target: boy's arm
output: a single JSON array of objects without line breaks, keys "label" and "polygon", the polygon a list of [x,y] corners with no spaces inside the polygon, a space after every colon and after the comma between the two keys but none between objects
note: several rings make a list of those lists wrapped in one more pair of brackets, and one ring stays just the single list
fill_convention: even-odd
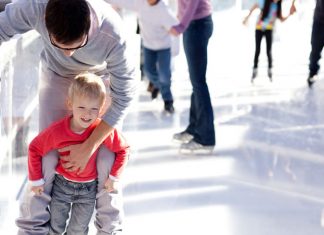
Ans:
[{"label": "boy's arm", "polygon": [[139,7],[140,7],[137,0],[104,0],[108,3],[114,6],[117,6],[121,8],[125,8],[130,10],[134,10],[134,11]]},{"label": "boy's arm", "polygon": [[168,31],[169,31],[173,28],[171,27],[180,23],[179,22],[178,20],[171,11],[169,7],[166,5],[163,6],[163,11],[161,16],[161,20],[163,23],[163,27]]},{"label": "boy's arm", "polygon": [[44,157],[46,153],[47,153],[54,148],[54,139],[55,139],[52,135],[53,131],[49,128],[47,128],[34,138],[29,145],[28,154],[28,177],[30,182],[32,186],[40,186],[44,184],[45,182],[43,178],[42,169],[42,157]]},{"label": "boy's arm", "polygon": [[122,134],[115,129],[111,135],[105,140],[104,145],[110,150],[115,153],[115,160],[110,172],[109,177],[110,178],[117,181],[119,180],[124,169],[128,161],[130,152],[130,147],[126,141]]}]

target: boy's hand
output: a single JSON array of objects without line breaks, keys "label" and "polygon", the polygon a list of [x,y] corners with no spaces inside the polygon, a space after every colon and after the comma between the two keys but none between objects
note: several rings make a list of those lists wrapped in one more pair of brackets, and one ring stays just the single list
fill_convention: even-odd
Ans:
[{"label": "boy's hand", "polygon": [[35,193],[35,195],[39,195],[37,196],[41,195],[44,191],[44,185],[40,185],[42,186],[33,186],[31,187],[31,191]]},{"label": "boy's hand", "polygon": [[179,36],[180,34],[173,28],[172,27],[169,31],[170,34],[174,36]]},{"label": "boy's hand", "polygon": [[109,178],[108,178],[105,183],[104,187],[109,193],[114,192],[118,192],[119,188],[119,183],[120,185],[119,181],[114,181]]}]

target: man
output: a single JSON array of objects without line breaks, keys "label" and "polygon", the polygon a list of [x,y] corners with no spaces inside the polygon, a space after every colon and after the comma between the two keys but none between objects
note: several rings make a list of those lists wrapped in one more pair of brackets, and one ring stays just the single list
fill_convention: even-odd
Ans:
[{"label": "man", "polygon": [[[44,45],[44,49],[41,54],[42,69],[40,74],[39,103],[40,114],[39,119],[40,130],[44,129],[51,123],[61,118],[67,114],[67,108],[65,104],[68,88],[73,77],[82,72],[87,71],[95,73],[103,78],[111,96],[112,104],[103,117],[102,121],[90,136],[84,143],[59,150],[69,153],[64,159],[68,162],[63,166],[69,170],[73,171],[77,170],[82,171],[91,155],[114,128],[120,125],[135,92],[135,76],[133,67],[126,58],[126,44],[120,29],[121,22],[119,17],[111,7],[101,0],[19,0],[7,5],[4,12],[0,13],[0,43],[8,40],[16,34],[20,34],[34,29],[40,34]],[[48,223],[50,216],[47,208],[51,198],[50,196],[58,153],[53,150],[43,161],[42,165],[45,182],[44,192],[39,196],[30,196],[27,192],[23,199],[20,210],[20,216],[16,222],[19,228],[18,234],[30,234],[34,235],[43,234],[48,234]],[[107,177],[113,163],[110,159],[112,154],[108,149],[100,148],[97,162],[98,176],[98,188],[96,206],[97,211],[95,225],[99,234],[117,234],[121,229],[122,211],[121,192],[109,193],[104,189],[104,181]]]},{"label": "man", "polygon": [[309,87],[312,87],[313,83],[318,79],[318,75],[317,75],[320,68],[319,61],[321,57],[321,53],[323,49],[324,43],[324,0],[317,0],[316,2],[316,6],[314,12],[313,24],[312,28],[311,41],[311,50],[309,60],[309,75],[307,80]]}]

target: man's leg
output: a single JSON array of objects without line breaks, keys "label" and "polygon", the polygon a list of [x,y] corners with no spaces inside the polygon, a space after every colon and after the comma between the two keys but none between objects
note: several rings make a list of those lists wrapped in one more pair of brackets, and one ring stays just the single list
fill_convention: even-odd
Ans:
[{"label": "man's leg", "polygon": [[[47,235],[49,230],[49,223],[50,215],[48,210],[48,206],[51,199],[51,191],[55,173],[55,168],[57,164],[58,154],[54,151],[48,154],[43,158],[42,163],[43,175],[45,182],[45,191],[39,196],[34,196],[31,192],[29,185],[21,201],[20,210],[20,215],[16,222],[17,226],[19,227],[18,234],[21,235]],[[39,120],[39,129],[42,130],[58,119],[62,118],[67,114],[67,110],[65,106],[67,92],[70,81],[69,79],[59,77],[54,73],[43,68],[40,75],[39,96],[39,107],[40,111]]]},{"label": "man's leg", "polygon": [[45,182],[44,191],[41,195],[37,196],[31,191],[30,185],[28,185],[25,192],[20,205],[20,215],[16,222],[16,223],[19,228],[18,235],[47,235],[49,231],[49,224],[50,216],[48,208],[51,198],[51,194],[52,184],[54,179],[55,169],[57,162],[57,152],[53,151],[43,158],[42,166]]},{"label": "man's leg", "polygon": [[108,193],[104,188],[104,184],[109,175],[110,171],[115,159],[115,155],[109,150],[103,147],[101,147],[99,151],[97,159],[98,181],[98,190],[96,198],[96,215],[95,226],[97,229],[97,235],[117,234],[117,232],[122,230],[121,223],[122,225],[123,211],[123,200],[122,193],[121,189],[116,192],[112,193]]}]

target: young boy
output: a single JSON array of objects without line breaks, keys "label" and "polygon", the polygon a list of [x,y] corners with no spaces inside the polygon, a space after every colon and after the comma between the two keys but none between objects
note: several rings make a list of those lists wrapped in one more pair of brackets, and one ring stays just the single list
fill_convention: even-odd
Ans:
[{"label": "young boy", "polygon": [[[54,150],[61,149],[72,144],[81,143],[87,139],[100,122],[99,116],[103,111],[106,99],[106,88],[101,78],[93,74],[86,73],[77,76],[69,87],[67,104],[69,109],[72,111],[72,115],[66,117],[59,121],[55,122],[33,139],[29,146],[28,163],[28,170],[31,189],[36,195],[41,195],[44,190],[44,183],[42,171],[42,159],[49,151]],[[96,197],[97,187],[97,177],[96,160],[97,150],[91,157],[88,162],[84,171],[80,172],[67,171],[64,167],[65,161],[60,159],[57,165],[50,206],[51,219],[50,220],[50,230],[49,234],[63,234],[66,230],[66,234],[88,234],[88,225],[93,214]],[[128,160],[129,151],[129,147],[122,135],[115,129],[106,139],[102,144],[115,153],[115,160],[108,178],[105,183],[105,187],[108,192],[118,191],[118,180]],[[66,222],[69,216],[70,209],[71,213],[69,223],[66,228]],[[58,152],[62,156],[69,154],[66,152]]]},{"label": "young boy", "polygon": [[174,113],[173,98],[171,90],[171,34],[168,33],[172,26],[178,23],[178,21],[173,15],[163,0],[107,0],[105,1],[119,7],[123,7],[137,12],[138,16],[140,32],[143,44],[144,70],[145,75],[154,86],[151,90],[152,94],[152,99],[155,99],[160,91],[164,102],[164,110],[169,113]]}]

